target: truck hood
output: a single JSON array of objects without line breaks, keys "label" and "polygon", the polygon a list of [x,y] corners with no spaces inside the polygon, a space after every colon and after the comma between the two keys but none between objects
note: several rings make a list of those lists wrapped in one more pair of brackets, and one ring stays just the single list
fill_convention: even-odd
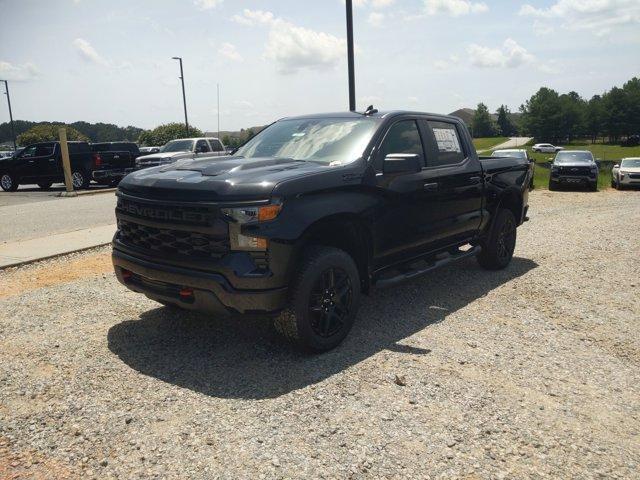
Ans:
[{"label": "truck hood", "polygon": [[270,157],[245,159],[241,157],[218,157],[206,159],[179,161],[173,164],[136,171],[125,177],[119,187],[123,192],[142,197],[180,201],[231,201],[260,200],[269,199],[276,185],[295,178],[325,171],[336,170],[340,167],[332,167],[316,162]]},{"label": "truck hood", "polygon": [[557,167],[571,168],[572,167],[590,167],[597,166],[597,164],[596,163],[574,162],[563,162],[561,163],[554,163],[553,165]]},{"label": "truck hood", "polygon": [[148,160],[156,160],[171,159],[183,157],[190,154],[190,152],[167,152],[165,153],[157,153],[145,155],[138,157],[139,159]]},{"label": "truck hood", "polygon": [[628,173],[640,173],[640,167],[620,167],[619,171],[621,172]]}]

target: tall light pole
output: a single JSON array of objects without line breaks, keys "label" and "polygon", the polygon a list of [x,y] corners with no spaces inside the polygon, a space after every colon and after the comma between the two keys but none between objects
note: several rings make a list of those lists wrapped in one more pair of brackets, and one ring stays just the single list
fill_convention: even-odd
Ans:
[{"label": "tall light pole", "polygon": [[352,0],[346,0],[346,11],[347,33],[348,63],[349,100],[349,111],[356,111],[355,84],[354,59],[353,21],[353,17]]},{"label": "tall light pole", "polygon": [[14,128],[10,98],[8,84],[7,80],[0,80],[4,82],[5,86],[5,93],[7,96],[8,106],[10,118],[11,132],[14,150],[14,151],[17,150],[15,133]]},{"label": "tall light pole", "polygon": [[179,61],[180,67],[180,77],[182,85],[182,90],[184,109],[185,120],[186,132],[187,138],[189,135],[189,129],[187,113],[186,96],[185,92],[184,79],[182,59],[181,57],[172,57],[172,59],[177,60]]},{"label": "tall light pole", "polygon": [[219,142],[220,140],[220,87],[218,82],[217,87],[217,135]]}]

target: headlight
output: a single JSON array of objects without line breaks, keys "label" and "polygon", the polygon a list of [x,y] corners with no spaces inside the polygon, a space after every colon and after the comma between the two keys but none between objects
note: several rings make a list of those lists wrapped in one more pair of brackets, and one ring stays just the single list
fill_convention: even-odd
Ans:
[{"label": "headlight", "polygon": [[282,208],[282,204],[269,204],[271,205],[221,209],[222,213],[230,218],[229,227],[229,235],[232,250],[266,250],[268,246],[268,241],[263,238],[247,236],[241,233],[243,225],[258,223],[273,220],[278,216]]}]

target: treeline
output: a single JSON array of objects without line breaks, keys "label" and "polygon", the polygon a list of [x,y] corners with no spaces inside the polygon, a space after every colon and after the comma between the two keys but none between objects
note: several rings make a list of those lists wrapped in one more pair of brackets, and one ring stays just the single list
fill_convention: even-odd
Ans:
[{"label": "treeline", "polygon": [[[66,125],[76,130],[93,142],[103,142],[124,140],[137,141],[144,129],[132,126],[122,127],[113,124],[103,123],[91,123],[80,121],[69,124],[62,122],[36,122],[20,120],[14,120],[15,135],[17,137],[27,132],[35,127],[48,125],[52,124],[57,125]],[[0,143],[10,144],[12,140],[11,135],[11,126],[9,122],[0,123]]]},{"label": "treeline", "polygon": [[640,79],[635,77],[620,87],[615,87],[601,95],[596,95],[587,100],[574,91],[562,94],[552,89],[543,87],[521,106],[519,114],[512,114],[504,104],[497,110],[495,115],[491,115],[486,105],[482,103],[478,105],[470,126],[474,137],[511,136],[518,134],[533,136],[537,141],[552,142],[563,142],[578,138],[588,138],[594,143],[599,137],[615,144],[631,136],[640,134]]}]

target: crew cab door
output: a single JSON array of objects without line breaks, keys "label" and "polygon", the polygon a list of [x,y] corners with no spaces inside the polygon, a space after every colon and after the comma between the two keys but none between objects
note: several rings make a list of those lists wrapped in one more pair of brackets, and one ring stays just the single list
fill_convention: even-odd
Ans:
[{"label": "crew cab door", "polygon": [[376,172],[376,184],[384,201],[376,213],[375,254],[378,266],[388,265],[422,253],[428,250],[436,234],[434,224],[431,220],[437,210],[438,192],[433,186],[426,169],[422,135],[416,118],[399,119],[388,128],[379,146],[374,165]]},{"label": "crew cab door", "polygon": [[458,124],[440,119],[421,119],[420,123],[425,140],[426,158],[426,175],[437,192],[437,208],[429,219],[434,223],[433,230],[435,246],[442,246],[467,240],[476,234],[480,226],[484,187],[482,167],[469,138]]},{"label": "crew cab door", "polygon": [[55,175],[56,168],[55,143],[42,144],[32,145],[26,148],[19,157],[19,161],[17,165],[18,176],[23,179],[35,179],[51,177]]},{"label": "crew cab door", "polygon": [[211,149],[209,143],[205,140],[198,140],[196,143],[195,150],[195,154],[196,156],[209,154],[211,153]]},{"label": "crew cab door", "polygon": [[215,156],[222,156],[227,155],[225,149],[220,141],[216,139],[211,139],[209,141],[211,145],[212,153],[213,151]]}]

